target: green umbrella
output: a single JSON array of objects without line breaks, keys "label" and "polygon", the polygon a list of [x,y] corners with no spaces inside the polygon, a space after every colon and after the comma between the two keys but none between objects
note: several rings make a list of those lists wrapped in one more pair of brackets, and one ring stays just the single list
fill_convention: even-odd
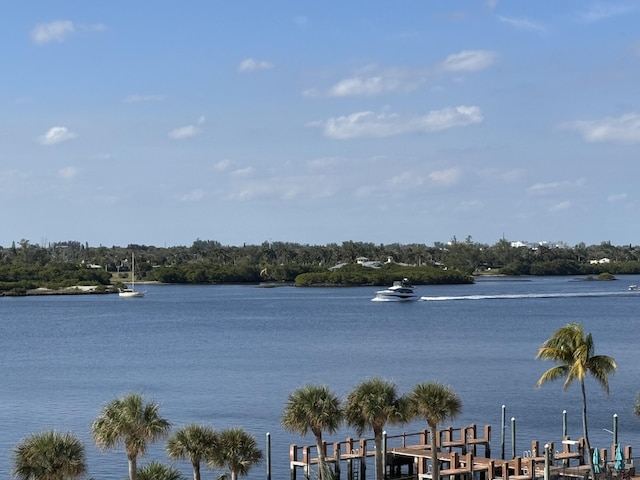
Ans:
[{"label": "green umbrella", "polygon": [[598,448],[594,448],[592,460],[594,469],[595,474],[601,473],[600,460],[600,456]]},{"label": "green umbrella", "polygon": [[617,444],[615,452],[615,459],[614,468],[621,471],[625,469],[625,461],[621,446],[620,444]]}]

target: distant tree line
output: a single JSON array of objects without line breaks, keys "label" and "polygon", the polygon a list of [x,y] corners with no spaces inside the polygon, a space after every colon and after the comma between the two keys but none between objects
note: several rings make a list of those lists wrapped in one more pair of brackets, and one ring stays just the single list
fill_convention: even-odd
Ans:
[{"label": "distant tree line", "polygon": [[569,275],[640,274],[640,247],[631,245],[615,246],[608,242],[588,246],[583,243],[571,247],[562,244],[515,245],[503,238],[491,245],[474,242],[470,236],[463,241],[453,238],[447,243],[437,242],[430,246],[425,244],[381,244],[347,241],[340,244],[312,245],[268,240],[259,245],[226,246],[215,240],[195,240],[191,246],[160,247],[132,244],[122,247],[90,246],[77,241],[31,243],[24,239],[7,247],[0,246],[0,292],[15,288],[21,290],[43,286],[82,284],[107,285],[113,277],[122,281],[128,278],[132,252],[136,255],[136,280],[172,283],[251,283],[264,281],[293,282],[297,279],[299,284],[389,284],[390,274],[397,275],[403,272],[370,269],[359,267],[329,271],[338,264],[354,265],[358,258],[364,257],[390,265],[406,265],[423,269],[413,269],[407,276],[417,283],[456,283],[468,281],[467,275],[483,273],[498,273],[508,275]]}]

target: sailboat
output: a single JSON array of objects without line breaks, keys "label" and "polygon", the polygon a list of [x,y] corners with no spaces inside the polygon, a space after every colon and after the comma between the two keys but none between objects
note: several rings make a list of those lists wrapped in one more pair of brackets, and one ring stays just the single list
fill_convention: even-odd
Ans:
[{"label": "sailboat", "polygon": [[131,284],[130,288],[120,289],[119,294],[120,297],[131,298],[136,298],[144,297],[144,292],[138,291],[135,290],[135,257],[133,253],[132,254],[131,277]]}]

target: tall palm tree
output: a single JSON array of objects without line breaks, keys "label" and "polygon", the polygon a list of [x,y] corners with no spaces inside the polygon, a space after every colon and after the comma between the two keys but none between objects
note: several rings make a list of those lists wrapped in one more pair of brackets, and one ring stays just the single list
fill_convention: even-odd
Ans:
[{"label": "tall palm tree", "polygon": [[432,472],[432,480],[440,480],[438,459],[437,436],[437,426],[446,420],[455,418],[462,411],[462,403],[460,399],[453,391],[450,387],[438,382],[424,382],[415,386],[409,397],[410,407],[413,418],[421,418],[425,420],[430,429],[430,437]]},{"label": "tall palm tree", "polygon": [[186,478],[176,467],[163,464],[157,461],[150,461],[150,462],[137,470],[137,480],[186,480]]},{"label": "tall palm tree", "polygon": [[47,431],[42,433],[34,434],[21,441],[15,448],[13,454],[13,473],[19,480],[71,480],[79,478],[87,471],[84,445],[76,436],[70,433],[63,434],[56,431]]},{"label": "tall palm tree", "polygon": [[172,459],[177,460],[189,460],[193,467],[193,480],[199,480],[201,479],[200,470],[201,462],[209,457],[217,446],[218,440],[217,435],[212,428],[195,424],[190,424],[180,429],[170,436],[166,448],[168,456]]},{"label": "tall palm tree", "polygon": [[342,422],[343,416],[339,399],[327,386],[307,385],[297,389],[289,395],[281,422],[284,429],[290,432],[295,432],[304,437],[310,429],[315,437],[318,454],[318,468],[320,480],[324,480],[326,476],[325,465],[325,454],[323,446],[323,430],[331,434],[336,432]]},{"label": "tall palm tree", "polygon": [[129,480],[137,480],[137,457],[145,454],[148,442],[154,442],[167,436],[171,427],[170,423],[158,414],[159,406],[156,402],[145,402],[141,394],[131,393],[123,397],[115,399],[104,406],[92,425],[93,439],[99,449],[110,450],[124,444],[129,466]]},{"label": "tall palm tree", "polygon": [[347,396],[344,408],[344,413],[346,421],[349,425],[355,428],[358,436],[362,436],[366,429],[370,428],[374,432],[375,450],[376,480],[382,480],[384,476],[382,457],[382,440],[385,424],[402,424],[408,420],[408,403],[404,397],[398,395],[396,385],[380,378],[376,377],[357,385]]},{"label": "tall palm tree", "polygon": [[591,375],[603,388],[608,396],[609,392],[608,375],[614,373],[617,367],[615,360],[611,357],[602,355],[595,355],[594,342],[590,333],[585,336],[583,326],[578,323],[572,322],[556,330],[553,335],[542,344],[538,351],[536,358],[560,363],[544,372],[535,385],[539,388],[544,382],[565,378],[564,391],[568,388],[573,381],[577,380],[580,384],[583,404],[582,413],[583,433],[591,478],[596,479],[588,434],[587,417],[587,401],[584,381],[587,375]]},{"label": "tall palm tree", "polygon": [[257,447],[257,443],[255,438],[240,428],[232,428],[219,432],[217,445],[212,454],[208,459],[209,465],[213,468],[227,468],[231,474],[231,480],[236,480],[241,476],[247,476],[251,468],[260,463],[263,457],[262,451]]}]

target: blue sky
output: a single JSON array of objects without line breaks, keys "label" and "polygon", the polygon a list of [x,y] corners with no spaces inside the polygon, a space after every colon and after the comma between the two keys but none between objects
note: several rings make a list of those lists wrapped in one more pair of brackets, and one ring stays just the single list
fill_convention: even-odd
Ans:
[{"label": "blue sky", "polygon": [[198,238],[234,245],[279,241],[322,244],[352,240],[379,243],[426,244],[458,238],[493,244],[500,239],[595,244],[608,240],[616,245],[640,243],[640,165],[640,3],[633,1],[367,1],[122,1],[100,2],[43,0],[0,4],[0,42],[0,246],[24,239],[37,243],[73,240],[94,245],[189,245]]}]

